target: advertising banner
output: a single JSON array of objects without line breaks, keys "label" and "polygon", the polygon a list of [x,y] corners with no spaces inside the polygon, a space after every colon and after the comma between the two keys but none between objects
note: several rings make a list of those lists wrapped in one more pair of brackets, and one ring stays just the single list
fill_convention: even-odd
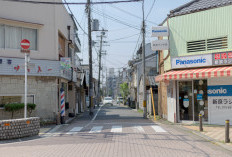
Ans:
[{"label": "advertising banner", "polygon": [[232,52],[220,52],[218,53],[214,53],[213,56],[213,65],[221,65],[232,64]]},{"label": "advertising banner", "polygon": [[171,62],[172,66],[172,69],[185,68],[194,67],[211,66],[212,64],[212,54],[207,54],[203,55],[191,56],[187,56],[172,58]]},{"label": "advertising banner", "polygon": [[210,116],[209,119],[211,124],[223,124],[226,122],[224,121],[228,119],[232,120],[232,113],[231,115],[232,109],[232,85],[214,85],[212,86],[208,86],[208,103]]},{"label": "advertising banner", "polygon": [[168,50],[169,48],[169,40],[154,40],[156,41],[152,41],[151,48],[153,51],[160,50]]},{"label": "advertising banner", "polygon": [[159,37],[168,36],[169,34],[169,32],[168,27],[162,26],[158,26],[160,27],[152,27],[152,37]]}]

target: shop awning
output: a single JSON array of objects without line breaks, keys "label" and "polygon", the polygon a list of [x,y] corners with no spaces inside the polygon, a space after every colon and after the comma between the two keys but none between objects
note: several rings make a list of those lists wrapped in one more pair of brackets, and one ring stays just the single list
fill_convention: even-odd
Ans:
[{"label": "shop awning", "polygon": [[226,67],[220,67],[210,68],[194,69],[171,71],[166,73],[162,75],[157,76],[155,79],[156,82],[168,80],[176,80],[193,79],[202,79],[206,78],[221,77],[227,77],[232,76],[232,67],[230,66]]}]

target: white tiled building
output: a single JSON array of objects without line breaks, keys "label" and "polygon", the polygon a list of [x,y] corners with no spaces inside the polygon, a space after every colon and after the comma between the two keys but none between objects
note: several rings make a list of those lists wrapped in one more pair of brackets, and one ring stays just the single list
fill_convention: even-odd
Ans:
[{"label": "white tiled building", "polygon": [[[51,121],[56,121],[56,117],[60,110],[60,90],[62,87],[65,91],[65,102],[69,102],[69,109],[66,110],[66,116],[70,113],[76,113],[78,107],[76,89],[79,84],[77,81],[77,73],[79,61],[76,53],[80,51],[80,42],[77,35],[77,28],[72,16],[67,11],[63,5],[49,5],[25,3],[21,2],[0,1],[0,119],[9,119],[9,113],[4,111],[4,104],[15,102],[24,102],[24,55],[21,51],[20,44],[21,40],[27,38],[31,44],[30,63],[30,67],[28,70],[28,101],[37,105],[34,116],[39,116],[42,120]],[[70,58],[71,63],[70,67],[62,68],[60,60],[64,57]],[[22,117],[23,113],[19,113],[14,118]],[[53,0],[60,3],[63,0]]]}]

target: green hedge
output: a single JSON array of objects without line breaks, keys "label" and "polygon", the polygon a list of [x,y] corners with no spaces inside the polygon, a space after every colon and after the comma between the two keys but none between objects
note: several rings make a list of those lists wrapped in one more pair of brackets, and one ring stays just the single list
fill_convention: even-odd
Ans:
[{"label": "green hedge", "polygon": [[[11,117],[13,120],[14,113],[24,108],[24,103],[11,103],[13,104],[8,104],[4,105],[5,112],[6,111],[11,112],[12,116],[11,114]],[[34,109],[35,111],[36,105],[37,104],[29,104],[31,103],[27,104],[27,109],[29,113],[29,117]]]}]

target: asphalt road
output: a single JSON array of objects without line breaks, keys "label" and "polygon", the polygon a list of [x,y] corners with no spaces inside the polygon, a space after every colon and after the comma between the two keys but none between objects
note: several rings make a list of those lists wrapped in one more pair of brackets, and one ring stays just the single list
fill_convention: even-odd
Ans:
[{"label": "asphalt road", "polygon": [[182,157],[207,157],[211,156],[220,157],[232,156],[231,152],[227,151],[226,150],[184,130],[175,127],[170,125],[156,124],[149,120],[142,118],[142,113],[139,113],[127,107],[114,104],[114,106],[106,105],[95,109],[95,116],[90,117],[87,112],[80,117],[74,120],[70,124],[58,126],[49,132],[36,137],[21,139],[22,140],[7,141],[0,143],[0,157],[4,156],[5,157],[54,157]]}]

